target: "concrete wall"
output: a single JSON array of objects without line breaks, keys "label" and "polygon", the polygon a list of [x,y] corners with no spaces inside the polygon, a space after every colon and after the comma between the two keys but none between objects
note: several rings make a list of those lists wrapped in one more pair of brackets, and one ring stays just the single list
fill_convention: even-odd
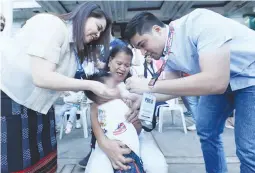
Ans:
[{"label": "concrete wall", "polygon": [[[12,34],[10,35],[13,35],[20,29],[22,25],[26,20],[27,19],[21,19],[17,20],[14,20],[12,26],[13,24],[12,29]],[[230,16],[232,17],[228,17],[242,24],[245,24],[246,26],[245,19],[241,16]],[[114,26],[114,34],[116,38],[121,38],[121,34],[120,30],[121,32],[120,26],[116,25],[118,26]]]},{"label": "concrete wall", "polygon": [[19,30],[26,20],[25,19],[23,20],[17,20],[13,21],[12,30],[11,36],[12,34],[12,36]]},{"label": "concrete wall", "polygon": [[228,17],[242,24],[245,24],[245,21],[243,17],[241,16],[235,16],[231,17]]}]

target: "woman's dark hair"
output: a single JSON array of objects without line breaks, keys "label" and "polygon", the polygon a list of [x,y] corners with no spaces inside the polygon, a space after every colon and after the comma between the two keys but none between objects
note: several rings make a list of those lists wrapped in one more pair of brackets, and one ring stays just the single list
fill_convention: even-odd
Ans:
[{"label": "woman's dark hair", "polygon": [[[104,70],[108,72],[110,71],[110,70],[108,66],[109,62],[115,58],[118,53],[122,52],[126,53],[126,54],[131,56],[133,59],[133,53],[131,49],[126,46],[117,46],[113,48],[112,48],[110,52],[109,57],[107,60],[106,65],[105,63],[105,68]],[[131,77],[130,71],[124,81],[128,78]]]},{"label": "woman's dark hair", "polygon": [[[88,57],[88,56],[91,50],[93,53],[96,48],[96,45],[103,45],[104,47],[104,51],[105,55],[109,55],[109,48],[110,36],[111,26],[112,22],[110,17],[100,8],[100,6],[92,2],[86,2],[80,5],[71,12],[66,14],[60,15],[59,17],[64,20],[68,20],[72,21],[73,29],[73,38],[76,44],[77,50],[78,50],[78,54],[82,61],[84,60],[84,57]],[[106,20],[106,27],[104,31],[101,35],[99,39],[92,42],[88,45],[83,42],[85,41],[84,34],[84,30],[85,24],[87,20],[90,17],[99,18],[97,19],[105,18]],[[89,45],[93,46],[92,47],[89,51]],[[94,60],[96,60],[95,57]]]}]

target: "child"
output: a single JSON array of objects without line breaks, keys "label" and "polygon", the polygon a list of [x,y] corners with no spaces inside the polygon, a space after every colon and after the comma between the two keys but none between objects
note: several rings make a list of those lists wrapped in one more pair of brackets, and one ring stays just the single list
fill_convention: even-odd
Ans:
[{"label": "child", "polygon": [[[103,100],[90,91],[85,91],[87,97],[94,102],[99,105],[98,110],[98,120],[101,127],[107,137],[111,139],[119,140],[124,143],[132,150],[130,154],[125,155],[125,157],[132,158],[134,161],[128,164],[132,168],[128,171],[114,170],[115,173],[143,173],[145,172],[143,168],[142,162],[140,158],[140,153],[139,149],[140,147],[139,143],[138,134],[141,130],[141,126],[138,125],[134,126],[133,124],[126,122],[125,115],[129,109],[127,105],[121,99],[109,100],[107,101]],[[91,76],[91,80],[98,81],[106,84],[110,87],[113,87],[117,85],[110,73],[101,72]],[[105,153],[101,150],[97,144],[94,152],[98,155],[106,155],[105,159],[99,160],[106,163],[97,163],[102,166],[102,165],[111,164]]]},{"label": "child", "polygon": [[80,91],[81,92],[75,92],[69,91],[64,93],[68,94],[64,97],[64,100],[65,104],[63,108],[63,113],[67,111],[69,111],[70,115],[69,114],[67,125],[66,123],[65,133],[67,134],[71,133],[73,126],[74,121],[76,120],[76,123],[75,128],[79,129],[80,127],[81,129],[80,115],[77,115],[76,113],[80,108],[80,103],[84,94],[84,93]]}]

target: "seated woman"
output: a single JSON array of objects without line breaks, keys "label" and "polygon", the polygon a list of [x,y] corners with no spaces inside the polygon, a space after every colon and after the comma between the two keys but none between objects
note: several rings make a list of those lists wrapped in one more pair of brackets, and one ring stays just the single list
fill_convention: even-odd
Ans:
[{"label": "seated woman", "polygon": [[[107,168],[101,165],[98,165],[97,160],[93,151],[90,157],[88,164],[86,168],[86,173],[113,173],[112,167],[116,169],[128,169],[127,163],[132,161],[132,159],[126,158],[122,155],[131,153],[130,149],[125,147],[126,145],[119,141],[109,139],[105,135],[99,124],[98,119],[98,112],[97,108],[98,106],[95,102],[92,106],[91,115],[92,127],[97,141],[100,148],[107,156],[112,164],[113,165]],[[142,131],[139,135],[140,153],[141,159],[142,159],[145,172],[150,173],[160,172],[161,173],[167,173],[168,169],[168,166],[164,157],[152,138],[150,138],[148,134]],[[121,85],[125,86],[123,82],[127,77],[129,73],[133,54],[131,50],[127,47],[116,47],[111,50],[109,61],[106,65],[106,71],[109,71],[113,76]],[[132,123],[136,126],[140,124],[139,120]],[[128,92],[123,86],[122,88],[121,93]]]}]

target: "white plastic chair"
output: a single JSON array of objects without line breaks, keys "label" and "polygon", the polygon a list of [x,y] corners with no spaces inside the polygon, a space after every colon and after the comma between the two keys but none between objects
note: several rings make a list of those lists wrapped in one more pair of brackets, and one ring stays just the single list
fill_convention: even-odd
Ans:
[{"label": "white plastic chair", "polygon": [[171,113],[172,119],[172,123],[175,124],[174,114],[172,114],[172,111],[176,110],[181,112],[180,113],[183,127],[183,128],[185,135],[187,132],[186,123],[185,118],[183,112],[183,108],[180,106],[178,102],[178,98],[174,99],[172,99],[167,101],[167,104],[157,106],[156,109],[156,115],[158,114],[158,110],[159,112],[160,110],[159,115],[158,130],[161,134],[162,132],[164,120],[164,116],[166,111],[170,111]]},{"label": "white plastic chair", "polygon": [[[84,95],[81,101],[80,106],[80,110],[77,111],[76,114],[80,114],[80,115],[82,122],[83,130],[84,134],[84,138],[88,138],[88,116],[90,116],[90,104],[93,102],[88,99],[87,99],[85,95]],[[59,139],[61,140],[63,136],[64,126],[67,122],[67,116],[71,113],[68,111],[67,110],[63,116],[62,115],[62,120],[61,124],[60,131]]]}]

